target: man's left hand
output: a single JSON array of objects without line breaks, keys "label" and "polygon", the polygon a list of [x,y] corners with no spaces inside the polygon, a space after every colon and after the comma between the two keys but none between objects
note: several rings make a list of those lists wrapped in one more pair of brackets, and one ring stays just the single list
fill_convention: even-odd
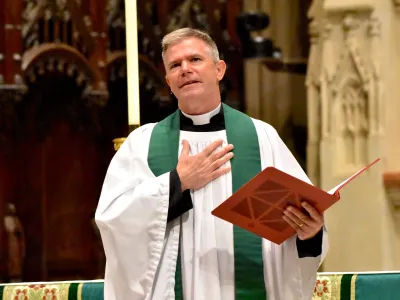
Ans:
[{"label": "man's left hand", "polygon": [[295,229],[300,240],[307,240],[312,238],[320,231],[322,227],[324,222],[323,215],[318,212],[313,206],[306,202],[302,202],[302,205],[309,214],[308,216],[295,207],[290,206],[285,209],[283,219],[288,223]]}]

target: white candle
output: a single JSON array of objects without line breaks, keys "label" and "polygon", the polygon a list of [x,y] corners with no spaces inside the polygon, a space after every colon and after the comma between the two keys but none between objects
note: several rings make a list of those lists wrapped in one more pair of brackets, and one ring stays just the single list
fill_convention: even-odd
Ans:
[{"label": "white candle", "polygon": [[139,74],[138,55],[137,24],[137,7],[136,0],[125,0],[125,12],[126,34],[126,45],[127,67],[127,81],[128,103],[128,121],[129,125],[133,125],[140,126],[140,110],[139,87]]}]

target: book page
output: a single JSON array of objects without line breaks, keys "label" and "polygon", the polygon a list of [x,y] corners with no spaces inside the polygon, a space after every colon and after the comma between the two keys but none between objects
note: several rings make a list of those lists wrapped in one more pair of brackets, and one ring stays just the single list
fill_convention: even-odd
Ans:
[{"label": "book page", "polygon": [[360,170],[348,178],[332,189],[327,192],[328,193],[333,195],[333,194],[337,192],[346,185],[352,180],[360,174],[376,163],[381,159],[379,158],[377,159]]}]

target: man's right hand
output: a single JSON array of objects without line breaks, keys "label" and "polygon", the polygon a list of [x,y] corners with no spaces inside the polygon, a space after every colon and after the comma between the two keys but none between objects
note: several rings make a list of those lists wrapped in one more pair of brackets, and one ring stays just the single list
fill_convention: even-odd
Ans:
[{"label": "man's right hand", "polygon": [[182,141],[182,151],[177,166],[177,172],[181,181],[182,192],[188,189],[197,189],[202,187],[213,180],[230,171],[230,166],[225,167],[221,167],[233,157],[233,153],[230,151],[234,148],[233,145],[228,145],[217,151],[214,151],[224,143],[221,139],[213,142],[209,145],[201,152],[194,156],[190,156],[190,144],[185,140]]}]

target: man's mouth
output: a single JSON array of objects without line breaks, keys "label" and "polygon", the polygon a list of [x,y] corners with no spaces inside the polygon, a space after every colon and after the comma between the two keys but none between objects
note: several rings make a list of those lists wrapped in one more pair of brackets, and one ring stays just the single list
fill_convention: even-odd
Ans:
[{"label": "man's mouth", "polygon": [[199,83],[199,81],[195,80],[191,81],[189,81],[184,83],[181,87],[182,88],[189,85],[196,83]]}]

